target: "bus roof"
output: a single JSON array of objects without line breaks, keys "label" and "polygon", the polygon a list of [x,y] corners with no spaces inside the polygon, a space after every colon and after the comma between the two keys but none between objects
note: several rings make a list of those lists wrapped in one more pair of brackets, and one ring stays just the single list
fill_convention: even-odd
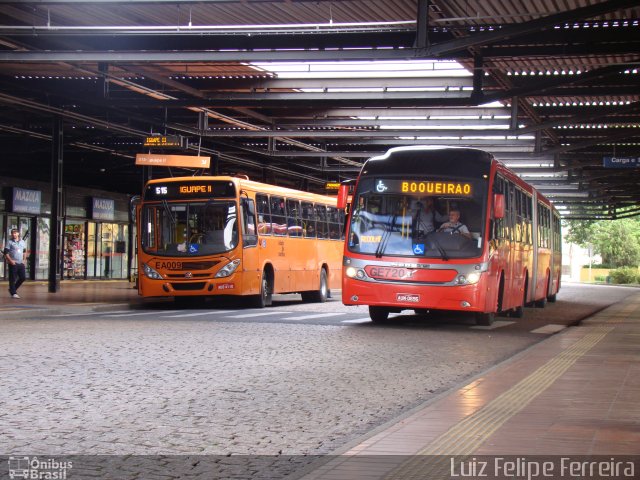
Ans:
[{"label": "bus roof", "polygon": [[190,176],[186,177],[175,177],[154,179],[147,182],[147,185],[170,182],[172,183],[186,181],[193,182],[194,180],[213,181],[229,181],[235,184],[238,189],[242,188],[272,195],[278,195],[286,197],[294,197],[300,200],[312,202],[320,202],[334,205],[337,201],[336,196],[331,196],[302,191],[254,181],[242,177],[226,176]]},{"label": "bus roof", "polygon": [[[363,165],[362,174],[369,175],[387,175],[391,174],[412,175],[423,175],[431,173],[434,169],[438,174],[463,175],[474,177],[489,173],[491,163],[494,158],[491,154],[485,151],[471,148],[455,147],[408,146],[391,148],[383,155],[371,158]],[[460,170],[460,163],[464,163],[464,169]]]}]

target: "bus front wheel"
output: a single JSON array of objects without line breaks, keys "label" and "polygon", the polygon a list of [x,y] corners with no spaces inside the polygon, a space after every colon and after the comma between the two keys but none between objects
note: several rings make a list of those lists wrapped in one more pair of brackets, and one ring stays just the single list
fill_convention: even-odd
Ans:
[{"label": "bus front wheel", "polygon": [[255,297],[255,306],[258,308],[264,308],[272,305],[272,298],[273,286],[270,277],[266,271],[263,271],[262,274],[260,290],[260,294]]},{"label": "bus front wheel", "polygon": [[371,319],[374,323],[383,323],[387,321],[390,312],[388,308],[373,306],[369,306],[369,315]]},{"label": "bus front wheel", "polygon": [[482,312],[477,312],[475,315],[476,324],[479,326],[491,326],[493,323],[495,319],[495,313],[491,312],[486,313]]}]

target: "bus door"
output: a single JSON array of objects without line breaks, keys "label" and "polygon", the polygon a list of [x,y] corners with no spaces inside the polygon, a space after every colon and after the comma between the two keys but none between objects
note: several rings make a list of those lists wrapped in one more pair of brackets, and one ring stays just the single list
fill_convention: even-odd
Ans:
[{"label": "bus door", "polygon": [[242,262],[244,273],[242,278],[243,286],[236,286],[236,291],[249,292],[256,294],[260,292],[261,269],[260,248],[258,244],[258,227],[256,221],[256,212],[254,200],[246,197],[241,197],[240,204],[242,223]]}]

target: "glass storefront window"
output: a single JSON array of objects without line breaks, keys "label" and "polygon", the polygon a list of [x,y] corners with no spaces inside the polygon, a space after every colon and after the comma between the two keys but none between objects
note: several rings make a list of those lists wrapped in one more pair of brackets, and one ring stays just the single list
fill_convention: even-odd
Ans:
[{"label": "glass storefront window", "polygon": [[80,223],[69,223],[65,225],[64,233],[63,254],[63,279],[83,279],[85,276],[85,251],[84,247],[85,229],[84,222]]}]

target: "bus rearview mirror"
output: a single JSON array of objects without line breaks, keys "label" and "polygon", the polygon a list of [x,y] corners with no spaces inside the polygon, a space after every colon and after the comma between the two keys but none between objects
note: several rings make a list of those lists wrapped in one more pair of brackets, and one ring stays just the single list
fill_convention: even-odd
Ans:
[{"label": "bus rearview mirror", "polygon": [[337,204],[337,208],[340,209],[345,209],[347,205],[348,198],[349,192],[349,188],[350,186],[346,184],[341,184],[338,191]]}]

